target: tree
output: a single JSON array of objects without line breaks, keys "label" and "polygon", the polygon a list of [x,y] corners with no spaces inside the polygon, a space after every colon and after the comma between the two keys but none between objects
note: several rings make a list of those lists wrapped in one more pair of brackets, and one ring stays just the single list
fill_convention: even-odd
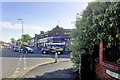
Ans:
[{"label": "tree", "polygon": [[4,41],[0,41],[0,45],[3,46],[4,46],[5,42]]},{"label": "tree", "polygon": [[26,42],[25,41],[24,46],[28,46],[28,43]]},{"label": "tree", "polygon": [[77,29],[73,32],[71,34],[72,39],[71,40],[72,43],[71,48],[72,51],[71,56],[72,56],[71,59],[73,63],[74,70],[77,71],[79,70],[79,63],[81,63],[81,53],[86,52],[84,53],[88,53],[92,55],[93,55],[94,50],[96,45],[98,46],[100,41],[103,41],[105,43],[105,47],[107,48],[116,47],[113,49],[118,50],[119,44],[116,44],[120,42],[120,22],[120,2],[92,2],[88,4],[87,8],[83,11],[81,19],[76,19],[76,23],[75,25]]},{"label": "tree", "polygon": [[22,45],[22,40],[20,39],[18,39],[16,43],[19,47],[20,46]]},{"label": "tree", "polygon": [[13,46],[14,44],[15,46],[16,41],[15,38],[11,38],[10,40]]},{"label": "tree", "polygon": [[28,42],[26,41],[32,38],[29,34],[25,34],[21,36],[23,37],[22,38],[23,42]]},{"label": "tree", "polygon": [[26,34],[22,35],[22,40],[21,38],[22,41],[24,46],[27,46],[27,41],[32,38],[29,34]]}]

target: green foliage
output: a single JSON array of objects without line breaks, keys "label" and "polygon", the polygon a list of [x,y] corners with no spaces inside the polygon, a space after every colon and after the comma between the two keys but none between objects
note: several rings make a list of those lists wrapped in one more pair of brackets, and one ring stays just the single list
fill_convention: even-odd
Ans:
[{"label": "green foliage", "polygon": [[119,33],[117,34],[116,35],[116,39],[117,37],[120,41],[120,33]]},{"label": "green foliage", "polygon": [[120,64],[120,59],[118,59],[117,62],[117,64]]},{"label": "green foliage", "polygon": [[80,58],[81,54],[80,53],[84,51],[85,52],[91,54],[92,54],[94,49],[95,45],[99,45],[99,42],[102,41],[107,45],[105,46],[109,48],[114,45],[117,46],[116,43],[120,41],[120,2],[92,2],[88,4],[87,8],[83,11],[82,18],[80,19],[76,19],[76,23],[75,25],[77,29],[73,32],[71,33],[71,37],[74,39],[71,39],[72,44],[71,47],[72,52],[71,55],[71,60],[74,64],[73,65],[76,72],[79,68],[78,69],[78,65],[80,62]]},{"label": "green foliage", "polygon": [[4,46],[5,42],[4,41],[0,41],[0,46]]},{"label": "green foliage", "polygon": [[25,34],[23,35],[22,36],[22,41],[24,42],[28,42],[26,41],[32,38],[29,34]]},{"label": "green foliage", "polygon": [[29,34],[25,34],[21,36],[23,37],[20,39],[20,38],[17,40],[16,40],[13,38],[10,39],[12,44],[16,43],[17,46],[23,46],[21,45],[27,46],[27,40],[28,40],[32,38]]},{"label": "green foliage", "polygon": [[16,43],[18,45],[16,46],[21,46],[22,44],[22,40],[20,39],[18,39]]},{"label": "green foliage", "polygon": [[27,42],[24,42],[24,46],[28,46]]},{"label": "green foliage", "polygon": [[11,38],[10,40],[13,46],[16,42],[15,38]]}]

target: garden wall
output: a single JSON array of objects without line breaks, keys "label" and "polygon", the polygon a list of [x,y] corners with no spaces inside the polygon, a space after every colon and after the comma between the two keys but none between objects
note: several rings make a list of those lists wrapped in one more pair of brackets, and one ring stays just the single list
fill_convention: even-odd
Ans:
[{"label": "garden wall", "polygon": [[96,68],[96,72],[97,76],[98,79],[102,79],[115,80],[120,80],[120,65],[110,62],[106,61],[104,61],[104,57],[103,48],[103,42],[100,43],[99,54],[99,61],[96,61],[96,66],[95,64]]}]

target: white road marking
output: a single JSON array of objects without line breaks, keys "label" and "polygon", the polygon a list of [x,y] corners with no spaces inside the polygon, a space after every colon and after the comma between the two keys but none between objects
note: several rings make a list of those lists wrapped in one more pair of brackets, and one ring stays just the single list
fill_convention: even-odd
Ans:
[{"label": "white road marking", "polygon": [[24,68],[25,70],[27,66],[26,61],[26,56],[24,54]]},{"label": "white road marking", "polygon": [[17,69],[14,73],[18,73]]},{"label": "white road marking", "polygon": [[20,68],[20,64],[22,57],[22,55],[20,55],[18,62],[18,63],[15,73],[19,71],[20,70],[19,66]]}]

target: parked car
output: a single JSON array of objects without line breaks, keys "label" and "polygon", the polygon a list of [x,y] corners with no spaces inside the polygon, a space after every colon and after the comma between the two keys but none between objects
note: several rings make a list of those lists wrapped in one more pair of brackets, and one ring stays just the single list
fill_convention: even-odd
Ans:
[{"label": "parked car", "polygon": [[9,49],[11,49],[11,46],[6,47]]},{"label": "parked car", "polygon": [[63,43],[47,43],[47,45],[42,49],[42,53],[46,54],[47,53],[54,53],[63,54],[65,51],[65,44]]},{"label": "parked car", "polygon": [[14,52],[19,52],[20,48],[21,47],[15,46],[13,49]]},{"label": "parked car", "polygon": [[32,48],[28,47],[20,47],[20,48],[19,52],[22,53],[20,52],[29,53],[33,53],[34,51]]}]

